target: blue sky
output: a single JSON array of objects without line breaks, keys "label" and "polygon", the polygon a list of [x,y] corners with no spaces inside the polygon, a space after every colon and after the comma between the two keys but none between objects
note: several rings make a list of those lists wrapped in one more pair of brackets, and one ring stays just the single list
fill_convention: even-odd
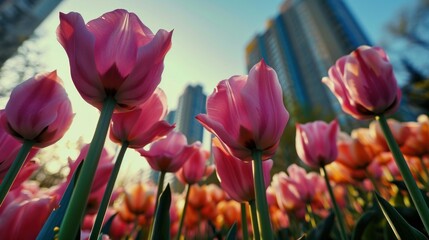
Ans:
[{"label": "blue sky", "polygon": [[[264,31],[267,21],[278,13],[281,0],[268,0],[264,1],[248,0],[183,0],[179,1],[155,0],[121,0],[64,0],[37,30],[42,33],[41,48],[44,52],[43,59],[47,72],[57,68],[59,75],[63,80],[72,101],[76,114],[74,125],[80,131],[73,131],[72,138],[76,138],[83,133],[85,141],[90,141],[98,116],[97,111],[82,100],[76,91],[70,78],[67,55],[56,39],[55,30],[59,22],[57,13],[75,11],[81,13],[84,19],[88,21],[116,8],[123,8],[136,13],[147,26],[155,33],[158,29],[174,30],[172,47],[165,60],[165,68],[160,86],[167,94],[170,109],[176,108],[178,98],[188,84],[202,84],[206,93],[210,94],[219,81],[238,74],[247,74],[244,51],[246,44],[258,33]],[[400,8],[407,7],[417,0],[344,0],[375,44],[385,32],[383,29],[387,21],[393,18]]]}]

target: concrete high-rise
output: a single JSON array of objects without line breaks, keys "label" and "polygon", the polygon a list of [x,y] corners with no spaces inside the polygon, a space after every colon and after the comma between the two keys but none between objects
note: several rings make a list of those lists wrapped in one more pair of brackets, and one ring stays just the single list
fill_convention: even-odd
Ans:
[{"label": "concrete high-rise", "polygon": [[[203,92],[203,87],[200,85],[193,86],[189,84],[185,89],[183,93],[179,98],[177,109],[169,112],[165,119],[171,124],[176,123],[175,131],[178,131],[184,134],[187,138],[188,145],[194,143],[192,142],[198,141],[203,142],[203,132],[204,130],[202,126],[195,118],[195,116],[201,113],[205,113],[206,100],[206,96]],[[182,192],[184,188],[184,185],[180,183],[173,173],[168,173],[165,177],[165,181],[170,183],[170,185],[174,191],[178,192]],[[159,173],[152,170],[151,176],[151,180],[156,183],[158,182]]]},{"label": "concrete high-rise", "polygon": [[280,14],[269,21],[268,26],[265,32],[257,35],[246,47],[247,68],[249,69],[256,63],[262,59],[276,71],[283,90],[285,104],[291,115],[290,123],[321,119],[329,120],[336,116],[344,128],[352,128],[356,122],[343,112],[338,102],[328,88],[321,83],[321,78],[327,75],[328,68],[340,57],[349,53],[359,46],[370,42],[342,0],[288,0],[281,6]]},{"label": "concrete high-rise", "polygon": [[177,109],[174,116],[176,123],[176,129],[186,135],[189,144],[198,141],[203,142],[203,126],[194,118],[198,114],[206,112],[205,108],[206,102],[206,96],[203,92],[202,86],[200,85],[193,86],[189,85],[186,88],[183,94],[180,96]]},{"label": "concrete high-rise", "polygon": [[25,40],[29,38],[34,31],[39,25],[62,0],[0,0],[0,68],[4,63],[4,62],[15,54],[18,48]]}]

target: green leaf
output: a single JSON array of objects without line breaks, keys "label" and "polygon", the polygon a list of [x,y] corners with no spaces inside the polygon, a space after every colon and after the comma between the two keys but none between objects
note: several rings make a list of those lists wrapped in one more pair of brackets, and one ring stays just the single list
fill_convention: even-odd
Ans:
[{"label": "green leaf", "polygon": [[[136,237],[134,239],[136,240],[147,239],[147,232],[143,231],[145,229],[141,228],[140,229],[137,233]],[[128,236],[124,239],[126,240],[133,239],[129,236]]]},{"label": "green leaf", "polygon": [[108,235],[110,231],[111,226],[114,219],[117,215],[119,213],[116,213],[112,215],[106,222],[103,226],[101,230],[100,235],[101,237],[103,234],[107,234]]},{"label": "green leaf", "polygon": [[329,216],[321,222],[318,225],[318,226],[309,233],[306,239],[315,240],[331,239],[330,238],[330,234],[332,229],[335,224],[335,215],[332,211]]},{"label": "green leaf", "polygon": [[[57,232],[56,230],[61,224],[72,194],[75,186],[76,180],[78,178],[83,161],[81,161],[73,175],[73,176],[68,185],[65,192],[60,201],[58,208],[54,209],[51,213],[37,237],[36,240],[54,239]],[[79,234],[76,236],[80,236],[80,232],[76,234]]]},{"label": "green leaf", "polygon": [[164,191],[161,194],[159,200],[158,206],[156,210],[154,221],[154,225],[153,227],[151,239],[154,240],[159,240],[170,239],[170,213],[169,213],[171,201],[171,193],[169,184],[168,184]]},{"label": "green leaf", "polygon": [[236,239],[237,231],[237,226],[236,221],[231,227],[228,232],[227,237],[226,235],[226,240],[234,240]]},{"label": "green leaf", "polygon": [[393,206],[392,206],[384,199],[376,193],[375,194],[376,198],[379,205],[384,215],[393,231],[395,235],[398,239],[414,239],[418,240],[423,239],[427,239],[427,237],[409,224],[398,212]]},{"label": "green leaf", "polygon": [[279,229],[277,233],[277,239],[290,239],[289,234],[290,236],[290,232],[289,228],[281,228],[283,229]]},{"label": "green leaf", "polygon": [[373,210],[369,210],[365,212],[364,212],[358,220],[352,233],[352,240],[358,240],[363,239],[364,234],[366,230],[374,224],[374,222],[378,222],[380,219],[380,215],[379,211]]}]

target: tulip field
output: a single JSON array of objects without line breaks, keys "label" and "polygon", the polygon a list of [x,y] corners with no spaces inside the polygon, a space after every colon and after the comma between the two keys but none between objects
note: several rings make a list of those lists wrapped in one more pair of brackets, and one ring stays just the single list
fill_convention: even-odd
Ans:
[{"label": "tulip field", "polygon": [[[4,109],[0,110],[0,239],[61,239],[268,239],[429,239],[429,117],[421,114],[414,122],[400,122],[388,117],[398,109],[402,97],[388,56],[381,47],[359,46],[349,54],[338,59],[321,80],[337,98],[344,112],[357,119],[371,121],[367,127],[355,129],[348,133],[342,131],[338,120],[296,123],[295,147],[287,151],[296,151],[299,161],[278,172],[271,171],[275,161],[292,162],[292,159],[279,159],[276,154],[277,149],[291,147],[281,145],[280,141],[290,116],[284,105],[284,96],[275,70],[262,59],[245,75],[224,76],[206,100],[207,112],[193,116],[212,135],[210,151],[203,148],[202,142],[191,142],[171,124],[164,120],[167,114],[167,97],[159,85],[164,67],[164,59],[171,47],[173,33],[161,29],[154,34],[135,14],[119,8],[87,22],[76,12],[60,13],[57,36],[69,59],[71,78],[81,98],[101,112],[91,142],[81,145],[79,157],[68,161],[69,175],[59,183],[45,188],[31,178],[40,166],[34,159],[44,157],[38,150],[57,143],[68,130],[74,118],[72,104],[56,71],[36,75],[16,86],[12,91]],[[119,174],[126,151],[136,151],[159,176],[158,181],[136,181],[117,185]],[[172,188],[165,177],[173,173],[185,189],[181,191]],[[116,156],[111,155],[104,146],[107,139],[118,145]],[[216,182],[208,182],[215,174]]]}]

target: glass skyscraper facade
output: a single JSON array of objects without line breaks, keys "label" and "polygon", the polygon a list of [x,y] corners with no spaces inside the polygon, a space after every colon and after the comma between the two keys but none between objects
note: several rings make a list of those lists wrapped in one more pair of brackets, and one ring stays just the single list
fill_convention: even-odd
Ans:
[{"label": "glass skyscraper facade", "polygon": [[283,91],[285,105],[291,115],[290,123],[301,122],[318,119],[330,120],[337,117],[342,127],[350,129],[357,123],[343,112],[338,102],[330,91],[321,81],[322,77],[327,76],[328,69],[340,57],[349,53],[361,45],[370,44],[370,42],[342,0],[288,0],[281,6],[280,14],[269,21],[266,31],[255,36],[246,47],[246,57],[248,70],[261,59],[276,70]]},{"label": "glass skyscraper facade", "polygon": [[174,117],[176,124],[176,129],[186,135],[189,145],[196,141],[203,142],[203,126],[194,118],[198,114],[206,112],[205,108],[206,102],[206,96],[203,92],[203,86],[199,85],[194,86],[190,85],[186,87],[186,88],[183,94],[180,96],[177,109]]}]

